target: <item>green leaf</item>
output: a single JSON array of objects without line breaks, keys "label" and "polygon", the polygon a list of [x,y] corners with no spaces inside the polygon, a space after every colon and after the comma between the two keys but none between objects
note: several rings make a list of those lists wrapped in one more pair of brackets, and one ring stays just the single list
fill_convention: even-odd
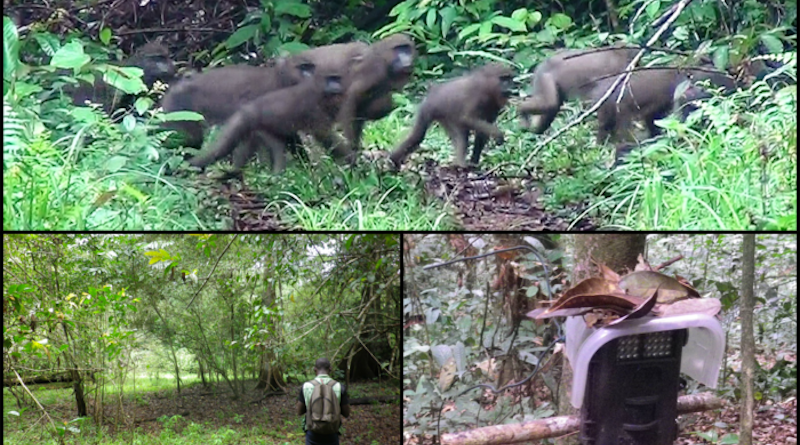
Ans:
[{"label": "green leaf", "polygon": [[116,172],[123,168],[127,162],[127,157],[121,156],[113,156],[105,161],[104,166],[105,169],[112,173]]},{"label": "green leaf", "polygon": [[156,251],[147,251],[143,254],[146,256],[150,256],[151,257],[149,265],[159,262],[163,261],[167,261],[171,259],[170,254],[163,249]]},{"label": "green leaf", "polygon": [[533,26],[541,22],[541,21],[543,17],[542,13],[538,11],[534,11],[534,12],[528,14],[527,21],[528,25],[532,27]]},{"label": "green leaf", "polygon": [[476,24],[472,24],[465,27],[459,32],[458,39],[462,40],[478,32],[482,24],[478,23],[474,23]]},{"label": "green leaf", "polygon": [[163,121],[200,121],[204,119],[203,115],[192,111],[175,111],[177,112],[163,113],[162,116]]},{"label": "green leaf", "polygon": [[491,34],[492,30],[493,23],[490,21],[485,21],[480,24],[479,33],[479,37],[483,37],[487,36]]},{"label": "green leaf", "polygon": [[497,16],[493,17],[491,21],[499,26],[509,29],[515,32],[526,32],[527,30],[524,22],[516,20],[515,19],[503,16]]},{"label": "green leaf", "polygon": [[519,8],[512,12],[511,17],[512,19],[523,22],[527,20],[528,14],[529,14],[527,9],[523,8]]},{"label": "green leaf", "polygon": [[551,28],[546,28],[536,33],[536,40],[542,43],[548,44],[552,44],[556,41],[556,36]]},{"label": "green leaf", "polygon": [[144,113],[154,105],[154,101],[148,97],[140,97],[135,100],[134,107],[138,115],[144,115]]},{"label": "green leaf", "polygon": [[433,8],[429,9],[428,9],[425,22],[428,29],[432,29],[435,27],[437,16],[437,10]]},{"label": "green leaf", "polygon": [[739,443],[739,438],[738,434],[726,434],[721,440],[720,444],[725,445],[735,445]]},{"label": "green leaf", "polygon": [[405,357],[409,356],[415,352],[419,352],[426,353],[430,350],[430,346],[416,345],[418,346],[407,347],[409,348],[404,348],[403,355]]},{"label": "green leaf", "polygon": [[572,19],[568,16],[562,13],[555,13],[547,20],[547,24],[561,30],[566,30],[571,27],[573,23]]},{"label": "green leaf", "polygon": [[99,38],[101,42],[105,45],[109,45],[112,36],[112,32],[110,28],[106,27],[105,27],[100,31],[99,36]]},{"label": "green leaf", "polygon": [[764,45],[768,49],[769,53],[776,54],[782,53],[784,50],[783,44],[780,39],[771,34],[762,34],[759,38]]},{"label": "green leaf", "polygon": [[[37,33],[32,36],[36,42],[39,46],[43,53],[51,57],[54,55],[61,46],[61,43],[57,36],[50,34],[41,34]],[[8,36],[5,37],[8,39]]]},{"label": "green leaf", "polygon": [[724,70],[728,64],[729,60],[729,46],[722,46],[713,51],[712,58],[713,62],[716,68],[720,70]]},{"label": "green leaf", "polygon": [[290,41],[292,42],[287,42],[278,46],[279,52],[285,52],[291,54],[295,54],[309,49],[309,46],[301,42],[297,41]]},{"label": "green leaf", "polygon": [[307,18],[311,16],[311,9],[308,5],[295,1],[282,1],[275,4],[275,15],[289,15],[300,18]]},{"label": "green leaf", "polygon": [[239,46],[253,38],[259,29],[259,25],[248,25],[238,29],[224,42],[225,47],[230,50]]},{"label": "green leaf", "polygon": [[656,0],[648,4],[646,8],[645,7],[645,12],[648,18],[653,19],[660,13],[660,1]]},{"label": "green leaf", "polygon": [[9,17],[4,17],[3,43],[4,61],[4,79],[9,80],[13,77],[13,73],[16,72],[19,65],[19,59],[18,55],[19,49],[19,40],[17,27]]},{"label": "green leaf", "polygon": [[453,6],[449,5],[438,12],[442,18],[442,37],[446,39],[447,33],[448,34],[452,24],[458,16],[458,12]]},{"label": "green leaf", "polygon": [[129,133],[130,133],[135,129],[136,125],[136,120],[131,114],[127,114],[123,119],[122,124],[124,129]]},{"label": "green leaf", "polygon": [[123,67],[112,65],[104,65],[105,72],[103,79],[106,83],[122,91],[127,94],[137,94],[147,90],[147,88],[142,80],[144,73],[142,69],[138,67]]},{"label": "green leaf", "polygon": [[261,18],[260,28],[266,31],[270,31],[272,28],[272,20],[271,16],[267,14],[263,14]]},{"label": "green leaf", "polygon": [[58,68],[73,69],[77,70],[90,62],[90,57],[84,53],[83,45],[77,41],[72,41],[59,49],[53,56],[50,62],[50,66]]}]

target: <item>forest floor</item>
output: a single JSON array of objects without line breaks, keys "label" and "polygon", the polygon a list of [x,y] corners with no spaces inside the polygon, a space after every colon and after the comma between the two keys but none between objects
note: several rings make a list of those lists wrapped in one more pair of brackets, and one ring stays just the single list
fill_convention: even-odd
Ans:
[{"label": "forest floor", "polygon": [[584,209],[585,205],[580,203],[564,210],[564,215],[555,215],[546,212],[540,199],[542,192],[541,187],[537,185],[534,176],[528,175],[515,177],[501,176],[490,171],[486,172],[452,166],[441,166],[432,160],[427,160],[422,168],[428,194],[452,205],[458,218],[466,231],[522,230],[529,231],[539,231],[592,230],[596,227],[587,219],[580,219],[570,227],[573,218],[569,215],[579,215]]},{"label": "forest floor", "polygon": [[[243,432],[236,444],[304,443],[301,422],[302,417],[295,414],[299,385],[290,385],[288,393],[264,397],[265,391],[253,389],[257,382],[249,380],[244,383],[245,393],[238,399],[233,401],[231,390],[225,382],[211,384],[207,388],[198,383],[182,390],[178,397],[174,389],[155,392],[146,392],[135,395],[125,395],[121,407],[117,403],[117,397],[113,395],[106,396],[105,417],[104,423],[111,433],[128,433],[134,430],[157,438],[166,429],[171,429],[173,434],[189,433],[191,424],[200,425],[207,431],[227,428]],[[351,406],[351,417],[343,419],[344,433],[340,443],[367,444],[401,443],[401,408],[398,402]],[[398,388],[391,388],[385,383],[353,383],[348,392],[351,399],[372,396],[396,395],[399,401]],[[64,397],[54,405],[45,407],[57,423],[71,421],[75,416],[74,397]],[[166,422],[160,417],[179,415],[183,418]],[[64,389],[65,395],[69,395],[72,389]],[[118,412],[122,415],[117,423]]]},{"label": "forest floor", "polygon": [[[580,214],[589,204],[579,203],[564,208],[561,215],[546,212],[540,199],[542,191],[532,176],[509,177],[462,167],[442,166],[432,160],[426,160],[421,169],[427,195],[437,200],[443,206],[448,206],[465,231],[523,230],[539,231],[594,230],[594,225],[589,219],[579,219],[573,223],[574,216]],[[228,201],[234,230],[291,230],[269,207],[268,200],[255,191],[244,187],[233,187],[223,183],[220,187],[218,196],[222,202]]]},{"label": "forest floor", "polygon": [[[723,399],[724,404],[721,410],[715,410],[679,415],[677,420],[679,426],[678,437],[673,445],[717,445],[736,442],[723,441],[724,436],[739,431],[740,405]],[[768,400],[756,404],[752,443],[758,445],[797,445],[797,397],[789,397],[779,404]],[[430,434],[424,437],[408,435],[404,437],[403,445],[433,445],[437,443]],[[537,400],[544,400],[548,398],[549,390],[542,385],[536,385]],[[442,414],[453,409],[452,403],[446,403]],[[547,439],[541,443],[558,443],[553,439]],[[490,405],[483,408],[487,413],[493,409]],[[471,428],[464,425],[459,431],[469,430]],[[411,426],[404,420],[405,427]],[[433,422],[435,426],[435,415]]]},{"label": "forest floor", "polygon": [[[794,396],[781,403],[775,403],[768,401],[756,404],[752,443],[760,445],[788,445],[797,444],[797,400]],[[682,415],[678,417],[678,423],[682,427],[675,445],[692,445],[726,443],[722,442],[704,440],[697,432],[716,434],[720,439],[732,431],[739,431],[740,405],[727,402],[721,412],[716,410]]]}]

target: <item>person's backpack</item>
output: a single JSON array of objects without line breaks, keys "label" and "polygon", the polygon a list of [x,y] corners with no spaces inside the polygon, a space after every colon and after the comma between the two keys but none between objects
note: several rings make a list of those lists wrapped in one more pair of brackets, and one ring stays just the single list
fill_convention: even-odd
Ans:
[{"label": "person's backpack", "polygon": [[310,402],[307,408],[306,429],[318,434],[337,434],[341,423],[341,413],[340,402],[337,398],[333,390],[336,381],[330,380],[326,383],[321,383],[318,379],[314,379],[310,382],[313,384],[313,391],[310,398]]}]

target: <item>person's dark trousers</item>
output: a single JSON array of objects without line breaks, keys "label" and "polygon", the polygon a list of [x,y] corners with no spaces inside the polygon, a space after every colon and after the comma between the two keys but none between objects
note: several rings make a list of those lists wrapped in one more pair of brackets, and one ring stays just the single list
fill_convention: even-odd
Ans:
[{"label": "person's dark trousers", "polygon": [[339,445],[339,434],[325,435],[316,434],[310,431],[306,431],[306,445]]}]

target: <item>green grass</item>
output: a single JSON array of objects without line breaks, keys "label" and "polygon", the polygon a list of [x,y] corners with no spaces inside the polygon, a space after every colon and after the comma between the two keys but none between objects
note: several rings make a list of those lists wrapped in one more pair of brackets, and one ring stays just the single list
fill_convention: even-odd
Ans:
[{"label": "green grass", "polygon": [[[581,202],[588,204],[581,216],[591,216],[600,228],[622,228],[635,230],[795,230],[797,209],[796,90],[786,89],[775,94],[764,90],[765,85],[756,85],[752,90],[718,102],[718,107],[706,107],[685,125],[672,118],[661,121],[667,136],[648,142],[632,152],[623,165],[611,170],[608,166],[613,157],[611,147],[598,147],[591,140],[595,122],[574,128],[543,148],[528,167],[542,175],[543,198],[549,211],[556,213],[570,204]],[[519,166],[540,139],[532,136],[519,136],[514,153],[500,153],[501,161]],[[765,105],[762,111],[747,111],[746,97],[760,95]],[[563,117],[556,121],[553,131],[569,119]],[[691,123],[702,117],[707,121]]]}]

